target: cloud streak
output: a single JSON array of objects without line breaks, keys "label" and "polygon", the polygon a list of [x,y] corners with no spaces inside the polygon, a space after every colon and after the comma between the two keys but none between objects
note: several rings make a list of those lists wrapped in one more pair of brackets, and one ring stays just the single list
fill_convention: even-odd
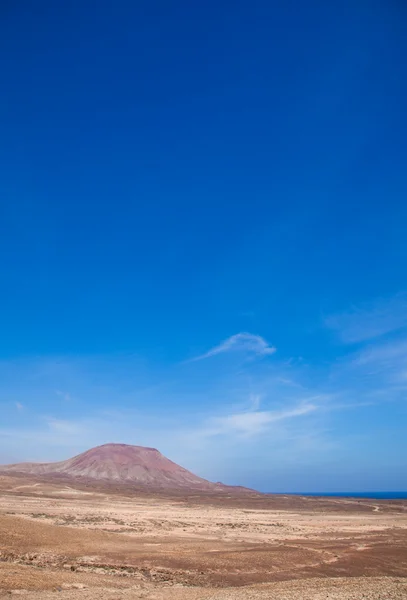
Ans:
[{"label": "cloud streak", "polygon": [[230,337],[211,349],[205,353],[192,359],[188,362],[203,360],[221,354],[232,352],[241,352],[252,355],[259,356],[264,356],[273,354],[276,352],[276,348],[269,345],[267,341],[261,336],[245,332],[241,332]]},{"label": "cloud streak", "polygon": [[263,433],[267,428],[267,426],[278,421],[282,421],[303,416],[315,411],[319,408],[314,404],[305,404],[285,410],[275,411],[252,411],[236,413],[212,419],[212,426],[203,431],[205,437],[221,435],[239,434],[243,436],[253,436]]},{"label": "cloud streak", "polygon": [[407,327],[407,293],[403,292],[389,299],[379,299],[372,303],[359,307],[355,307],[351,310],[326,317],[324,320],[325,326],[336,332],[342,342],[349,344],[364,342],[399,330]]}]

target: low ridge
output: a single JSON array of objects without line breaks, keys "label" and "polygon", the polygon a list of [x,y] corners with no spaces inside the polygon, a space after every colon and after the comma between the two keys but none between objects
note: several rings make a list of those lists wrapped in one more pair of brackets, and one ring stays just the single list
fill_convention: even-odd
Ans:
[{"label": "low ridge", "polygon": [[0,466],[0,471],[10,473],[25,473],[31,475],[64,476],[75,478],[99,480],[115,483],[137,484],[149,488],[170,489],[179,488],[206,491],[220,491],[229,487],[219,483],[212,483],[196,475],[168,459],[157,450],[153,448],[123,444],[110,443],[93,448],[65,461],[50,463],[23,463]]}]

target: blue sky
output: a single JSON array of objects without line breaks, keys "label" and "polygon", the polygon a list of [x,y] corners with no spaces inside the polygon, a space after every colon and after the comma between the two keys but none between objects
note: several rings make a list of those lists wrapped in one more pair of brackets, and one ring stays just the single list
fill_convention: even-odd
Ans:
[{"label": "blue sky", "polygon": [[273,491],[407,490],[407,282],[406,73],[405,8],[402,2],[223,2],[108,2],[43,2],[6,3],[0,10],[0,58],[3,90],[0,114],[0,462],[61,459],[101,443],[115,441],[154,446],[174,460],[208,478]]}]

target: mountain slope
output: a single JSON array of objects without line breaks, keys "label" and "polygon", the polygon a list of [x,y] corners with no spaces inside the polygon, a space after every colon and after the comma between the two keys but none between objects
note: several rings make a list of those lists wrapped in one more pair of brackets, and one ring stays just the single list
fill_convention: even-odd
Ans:
[{"label": "mountain slope", "polygon": [[163,456],[158,450],[151,448],[121,444],[106,444],[91,449],[68,460],[52,463],[24,463],[0,466],[0,471],[10,473],[24,473],[32,475],[65,476],[73,478],[84,478],[119,483],[136,484],[151,488],[169,489],[180,488],[207,491],[220,491],[229,487],[221,484],[215,484],[197,476]]}]

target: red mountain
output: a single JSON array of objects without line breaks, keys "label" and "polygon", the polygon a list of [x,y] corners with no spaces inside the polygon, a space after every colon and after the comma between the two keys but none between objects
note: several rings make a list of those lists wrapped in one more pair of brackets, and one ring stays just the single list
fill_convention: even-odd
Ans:
[{"label": "red mountain", "polygon": [[63,476],[74,478],[100,480],[113,483],[122,483],[139,485],[151,488],[170,489],[179,488],[204,491],[221,491],[229,488],[219,483],[215,484],[197,476],[163,456],[158,450],[151,448],[121,444],[106,444],[91,449],[70,459],[64,461],[51,463],[22,463],[10,465],[0,466],[0,471],[10,473],[25,473],[31,475]]}]

